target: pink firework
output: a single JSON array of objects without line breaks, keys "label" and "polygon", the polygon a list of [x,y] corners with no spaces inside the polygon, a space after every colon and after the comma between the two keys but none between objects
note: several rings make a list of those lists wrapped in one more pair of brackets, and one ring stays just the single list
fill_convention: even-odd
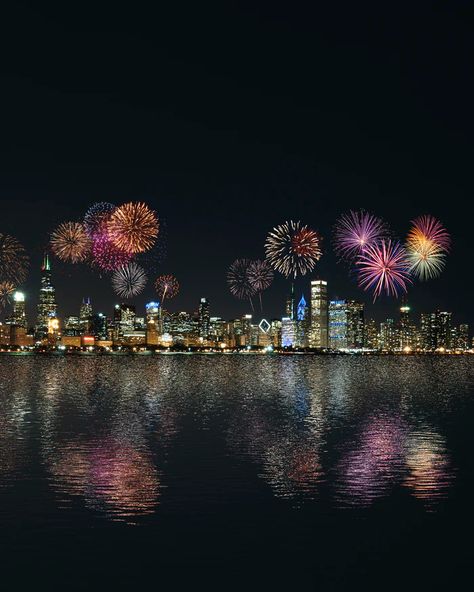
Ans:
[{"label": "pink firework", "polygon": [[431,215],[423,215],[418,217],[412,221],[412,228],[410,231],[409,235],[422,235],[426,241],[429,241],[442,251],[449,252],[451,244],[451,239],[449,234],[440,221]]},{"label": "pink firework", "polygon": [[399,242],[388,240],[366,247],[356,262],[359,273],[359,286],[368,291],[372,291],[374,296],[374,302],[384,292],[389,296],[397,296],[401,292],[406,292],[408,285],[412,283],[410,278],[409,267],[406,251]]},{"label": "pink firework", "polygon": [[124,266],[132,260],[132,254],[117,248],[111,241],[106,233],[95,233],[92,243],[92,261],[94,265],[103,271],[110,272],[114,271]]},{"label": "pink firework", "polygon": [[387,237],[388,231],[386,224],[379,218],[363,210],[357,211],[352,210],[340,217],[335,226],[334,237],[335,250],[340,257],[349,261],[357,258],[368,247]]}]

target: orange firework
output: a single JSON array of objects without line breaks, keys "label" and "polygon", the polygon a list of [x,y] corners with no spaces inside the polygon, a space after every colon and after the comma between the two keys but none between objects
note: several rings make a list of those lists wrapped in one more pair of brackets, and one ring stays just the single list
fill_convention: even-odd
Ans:
[{"label": "orange firework", "polygon": [[108,223],[108,232],[111,239],[115,246],[123,251],[133,254],[145,252],[153,246],[158,235],[159,229],[159,223],[156,213],[145,204],[141,202],[128,202],[115,210],[112,214]]},{"label": "orange firework", "polygon": [[15,285],[8,281],[0,281],[0,308],[7,306],[11,302],[11,298],[15,290]]},{"label": "orange firework", "polygon": [[91,247],[91,242],[82,223],[73,222],[66,222],[59,225],[57,229],[51,234],[50,242],[53,253],[60,259],[66,262],[77,263],[85,261],[89,255]]},{"label": "orange firework", "polygon": [[23,283],[26,279],[28,273],[29,263],[29,259],[25,249],[21,243],[15,238],[9,235],[0,233],[0,281],[8,281],[18,285]]}]

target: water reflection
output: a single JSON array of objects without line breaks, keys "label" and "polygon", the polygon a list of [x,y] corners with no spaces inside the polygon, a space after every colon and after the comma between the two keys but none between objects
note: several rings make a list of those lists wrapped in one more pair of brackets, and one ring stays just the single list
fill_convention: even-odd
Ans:
[{"label": "water reflection", "polygon": [[[220,480],[223,465],[246,467],[227,474],[225,484],[237,495],[253,486],[257,494],[276,496],[294,506],[319,504],[326,509],[373,506],[379,500],[407,496],[425,510],[433,511],[449,496],[454,483],[455,464],[443,424],[444,418],[468,399],[474,372],[467,361],[426,359],[238,356],[16,357],[0,357],[0,489],[3,493],[28,479],[33,504],[48,489],[54,503],[64,510],[80,510],[133,524],[162,511],[165,503],[184,508],[199,503],[214,503],[209,493]],[[198,447],[205,475],[195,470],[187,456]],[[164,501],[165,484],[174,478],[173,499]],[[204,496],[198,497],[197,486],[207,479]]]},{"label": "water reflection", "polygon": [[52,485],[62,501],[69,504],[68,496],[82,496],[88,506],[105,513],[109,518],[130,521],[134,518],[154,513],[159,501],[160,486],[157,473],[149,453],[145,450],[139,450],[122,440],[106,439],[101,441],[81,442],[63,442],[60,450],[56,451],[48,460],[52,477]]}]

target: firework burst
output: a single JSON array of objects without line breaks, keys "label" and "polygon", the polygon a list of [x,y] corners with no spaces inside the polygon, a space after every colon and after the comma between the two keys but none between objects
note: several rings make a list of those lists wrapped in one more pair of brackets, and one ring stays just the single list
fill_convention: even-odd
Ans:
[{"label": "firework burst", "polygon": [[129,202],[117,208],[111,215],[107,225],[109,234],[114,245],[121,250],[135,254],[144,252],[150,249],[154,244],[159,232],[159,223],[156,213],[150,209],[147,205],[141,202]]},{"label": "firework burst", "polygon": [[16,288],[14,284],[9,281],[0,281],[0,308],[4,307],[11,303],[11,298]]},{"label": "firework burst", "polygon": [[249,278],[249,268],[251,261],[247,259],[237,259],[230,265],[227,275],[227,282],[232,295],[239,299],[249,299],[253,310],[253,306],[251,298],[257,293]]},{"label": "firework burst", "polygon": [[172,275],[161,275],[156,279],[155,284],[155,288],[160,298],[162,303],[166,298],[170,299],[175,297],[179,291],[179,284],[176,278]]},{"label": "firework burst", "polygon": [[248,276],[250,284],[256,292],[261,292],[270,287],[274,276],[273,271],[267,260],[254,260],[249,263],[248,268]]},{"label": "firework burst", "polygon": [[363,210],[357,211],[351,211],[341,216],[336,223],[334,231],[334,243],[336,252],[340,258],[350,261],[355,260],[367,247],[372,245],[387,237],[388,229],[385,223],[379,218]]},{"label": "firework burst", "polygon": [[422,281],[432,279],[438,277],[444,268],[446,254],[436,243],[429,239],[420,231],[416,229],[412,229],[409,234],[406,246],[410,272],[415,276]]},{"label": "firework burst", "polygon": [[84,217],[84,227],[88,235],[92,238],[99,232],[102,233],[104,227],[117,207],[109,202],[97,202],[88,209]]},{"label": "firework burst", "polygon": [[298,222],[288,221],[276,227],[268,234],[265,245],[266,257],[272,268],[281,273],[287,277],[300,275],[304,275],[313,270],[322,253],[321,248],[321,237],[317,232]]},{"label": "firework burst", "polygon": [[118,249],[110,240],[110,239],[106,233],[95,235],[92,242],[92,263],[101,270],[107,272],[114,271],[130,262],[132,255],[125,251]]},{"label": "firework burst", "polygon": [[12,236],[0,233],[0,281],[12,282],[16,285],[21,285],[26,279],[29,267],[29,259],[25,249],[21,243]]},{"label": "firework burst", "polygon": [[415,243],[421,235],[428,241],[430,241],[440,250],[447,253],[450,249],[451,243],[451,239],[449,234],[440,221],[430,215],[422,215],[412,221],[412,227],[409,232],[408,237],[408,243],[412,237]]},{"label": "firework burst", "polygon": [[59,225],[57,229],[51,234],[50,242],[52,251],[57,257],[63,261],[73,263],[77,263],[85,261],[89,257],[91,246],[91,242],[85,230],[83,224],[75,222],[66,222]]},{"label": "firework burst", "polygon": [[141,293],[146,285],[147,279],[145,271],[139,266],[132,262],[131,262],[115,271],[112,276],[112,287],[117,295],[124,298],[131,298]]},{"label": "firework burst", "polygon": [[366,247],[356,262],[359,274],[359,286],[368,291],[372,291],[374,296],[374,302],[384,291],[387,295],[398,296],[399,293],[407,291],[408,285],[412,283],[410,278],[409,265],[406,252],[400,243],[389,240],[385,240],[377,244]]}]

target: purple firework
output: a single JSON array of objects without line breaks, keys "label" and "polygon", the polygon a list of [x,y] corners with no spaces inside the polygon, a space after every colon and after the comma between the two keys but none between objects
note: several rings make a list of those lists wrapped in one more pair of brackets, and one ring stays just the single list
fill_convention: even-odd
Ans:
[{"label": "purple firework", "polygon": [[92,243],[92,261],[94,265],[104,271],[112,272],[124,266],[131,261],[132,257],[130,253],[118,249],[109,239],[107,233],[99,233],[94,235]]},{"label": "purple firework", "polygon": [[107,202],[97,202],[90,207],[86,213],[84,219],[84,226],[87,233],[92,239],[97,232],[101,232],[105,226],[106,221],[107,221],[116,208],[116,206]]},{"label": "purple firework", "polygon": [[353,261],[366,250],[367,247],[372,246],[379,241],[387,237],[388,233],[388,229],[385,223],[379,218],[363,210],[355,211],[352,210],[340,217],[335,226],[334,237],[335,250],[342,259]]},{"label": "purple firework", "polygon": [[396,241],[386,240],[374,245],[366,247],[356,263],[359,274],[359,286],[366,291],[371,291],[374,296],[374,302],[384,291],[387,295],[397,296],[402,292],[406,292],[409,284],[412,283],[409,270],[410,265],[408,260],[406,251],[400,243]]}]

